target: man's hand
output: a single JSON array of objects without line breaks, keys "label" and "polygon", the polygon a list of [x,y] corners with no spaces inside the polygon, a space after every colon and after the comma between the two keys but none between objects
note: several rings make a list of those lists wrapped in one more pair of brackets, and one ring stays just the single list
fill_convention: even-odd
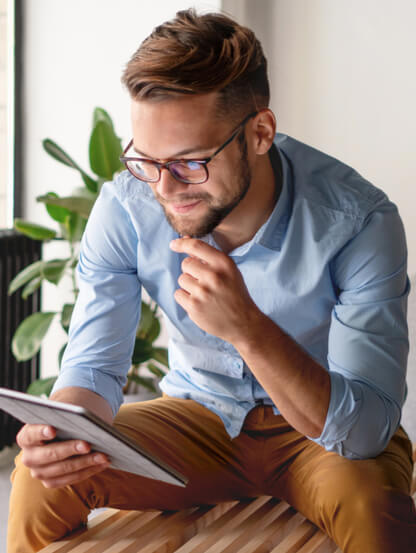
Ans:
[{"label": "man's hand", "polygon": [[[81,440],[53,441],[56,436],[56,431],[52,426],[27,424],[19,432],[16,441],[22,451],[22,463],[30,469],[32,477],[39,479],[46,488],[55,488],[77,483],[106,469],[110,463],[105,454],[96,452],[92,453],[90,445],[86,442]],[[50,399],[83,406],[111,424],[112,420],[111,408],[105,399],[87,389],[76,387],[70,387],[59,390]]]},{"label": "man's hand", "polygon": [[17,437],[17,443],[22,449],[22,463],[29,468],[32,476],[42,481],[43,485],[48,488],[54,488],[76,483],[85,479],[107,468],[109,464],[107,457],[101,453],[90,453],[91,446],[84,441],[74,440],[49,443],[56,437],[56,431],[53,427],[45,425],[27,425],[22,428]]},{"label": "man's hand", "polygon": [[171,242],[170,247],[175,252],[189,254],[182,262],[182,273],[178,280],[180,287],[175,293],[175,299],[201,329],[231,343],[235,344],[244,338],[252,326],[254,321],[262,315],[250,296],[244,282],[242,275],[233,261],[230,257],[202,241],[191,238],[181,238]]}]

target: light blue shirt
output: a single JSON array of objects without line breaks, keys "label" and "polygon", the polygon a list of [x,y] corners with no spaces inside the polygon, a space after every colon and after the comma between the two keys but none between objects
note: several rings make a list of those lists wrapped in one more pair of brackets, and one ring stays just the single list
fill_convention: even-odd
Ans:
[{"label": "light blue shirt", "polygon": [[[270,154],[275,167],[281,162],[283,177],[281,194],[270,217],[252,239],[229,254],[241,272],[251,296],[257,306],[330,373],[331,397],[323,433],[313,441],[348,458],[369,458],[381,452],[398,426],[406,393],[405,377],[408,349],[406,308],[409,285],[406,270],[407,251],[403,226],[396,207],[385,195],[345,164],[287,136],[278,134]],[[232,345],[200,329],[173,299],[184,256],[170,250],[169,242],[178,236],[168,223],[149,186],[135,179],[126,171],[103,187],[90,216],[82,242],[78,272],[80,292],[71,322],[69,343],[64,356],[62,368],[54,390],[75,385],[87,388],[105,397],[116,414],[122,401],[122,389],[130,363],[140,311],[142,285],[162,309],[169,334],[169,371],[161,383],[161,389],[168,395],[195,400],[217,414],[222,420],[231,439],[239,435],[247,412],[260,403],[272,404],[275,414],[280,413]],[[211,234],[203,239],[218,248]]]}]

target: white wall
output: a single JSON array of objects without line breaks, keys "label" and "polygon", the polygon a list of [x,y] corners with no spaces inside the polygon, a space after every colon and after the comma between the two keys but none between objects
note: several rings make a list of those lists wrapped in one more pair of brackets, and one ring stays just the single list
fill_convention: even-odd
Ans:
[{"label": "white wall", "polygon": [[279,130],[323,150],[353,166],[366,178],[385,191],[398,206],[406,228],[409,250],[409,273],[416,273],[416,218],[414,214],[416,198],[416,75],[415,67],[416,35],[414,28],[416,17],[416,2],[412,0],[263,0],[223,0],[223,7],[241,22],[253,28],[263,44],[269,61],[272,87],[272,106],[277,115]]},{"label": "white wall", "polygon": [[[24,4],[25,24],[24,30],[25,38],[24,54],[25,64],[24,101],[26,195],[25,202],[25,218],[50,226],[50,219],[43,206],[35,202],[35,196],[54,190],[61,195],[69,194],[74,186],[80,183],[77,173],[51,159],[42,149],[41,140],[47,137],[52,138],[86,169],[88,168],[88,145],[93,107],[100,106],[107,110],[113,118],[118,134],[126,141],[131,137],[128,95],[121,87],[120,78],[123,67],[144,38],[150,33],[154,26],[174,16],[177,10],[194,6],[200,11],[214,11],[219,9],[220,0],[201,1],[157,0],[148,1],[132,0],[26,0]],[[57,355],[65,336],[58,323],[51,330],[42,354],[42,371],[45,376],[58,373]],[[43,293],[45,311],[59,309],[62,299],[53,285],[46,284]],[[54,244],[44,248],[47,258],[64,255]]]},{"label": "white wall", "polygon": [[[26,175],[28,191],[25,204],[26,218],[49,224],[43,208],[34,201],[35,196],[51,190],[64,194],[79,182],[76,173],[53,161],[41,149],[41,140],[46,137],[54,139],[84,167],[88,168],[87,149],[92,110],[97,105],[106,108],[114,119],[118,133],[127,141],[130,135],[127,93],[122,90],[119,79],[124,63],[156,24],[174,15],[177,10],[191,6],[208,11],[222,7],[254,29],[264,45],[269,61],[273,94],[272,106],[277,113],[279,129],[344,160],[385,191],[398,205],[407,229],[410,273],[416,273],[416,219],[413,205],[416,168],[416,114],[415,110],[416,78],[414,59],[416,40],[412,27],[416,17],[416,2],[408,0],[212,0],[208,2],[161,0],[147,2],[136,0],[35,0],[25,0],[25,102],[24,106]],[[43,373],[52,374],[57,372],[56,356],[63,338],[57,327],[49,340],[43,356]],[[61,301],[50,284],[44,291],[45,309],[54,309]],[[49,246],[46,252],[47,257],[55,255]]]}]

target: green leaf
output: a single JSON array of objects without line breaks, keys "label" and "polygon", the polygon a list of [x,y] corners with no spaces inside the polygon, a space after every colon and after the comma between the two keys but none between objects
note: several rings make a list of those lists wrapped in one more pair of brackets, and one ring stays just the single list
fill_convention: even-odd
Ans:
[{"label": "green leaf", "polygon": [[62,363],[62,359],[66,349],[67,345],[67,343],[65,343],[60,350],[58,354],[58,362],[59,368],[61,367]]},{"label": "green leaf", "polygon": [[88,219],[91,210],[94,204],[94,200],[89,198],[78,196],[73,196],[58,198],[54,198],[49,195],[44,195],[36,198],[37,201],[51,205],[63,207],[73,212],[77,213],[86,219]]},{"label": "green leaf", "polygon": [[65,304],[63,307],[61,315],[61,324],[65,331],[68,332],[72,315],[74,304]]},{"label": "green leaf", "polygon": [[144,362],[149,360],[152,356],[153,349],[151,344],[147,341],[143,339],[136,337],[134,349],[132,357],[132,364],[137,365]]},{"label": "green leaf", "polygon": [[168,351],[166,348],[160,347],[154,347],[153,349],[152,347],[152,351],[151,358],[155,360],[169,368],[168,357]]},{"label": "green leaf", "polygon": [[48,154],[56,160],[70,167],[82,172],[82,170],[76,162],[59,146],[52,140],[47,138],[42,141],[43,147]]},{"label": "green leaf", "polygon": [[97,181],[88,176],[88,175],[82,171],[81,176],[88,190],[94,193],[97,193],[99,185]]},{"label": "green leaf", "polygon": [[159,367],[153,363],[151,362],[150,361],[147,365],[147,367],[151,373],[152,372],[156,377],[160,378],[163,378],[167,373]]},{"label": "green leaf", "polygon": [[28,222],[21,219],[14,219],[14,226],[18,231],[27,236],[33,239],[47,241],[52,239],[56,237],[57,233],[53,230],[49,228],[39,225],[35,223]]},{"label": "green leaf", "polygon": [[128,380],[136,383],[140,385],[153,392],[157,392],[152,379],[147,377],[142,377],[137,374],[133,373],[127,375]]},{"label": "green leaf", "polygon": [[57,285],[62,277],[66,269],[69,258],[65,259],[56,259],[45,262],[43,264],[41,272],[43,277],[50,282]]},{"label": "green leaf", "polygon": [[[154,328],[157,323],[155,323],[155,319],[158,322],[151,308],[146,302],[142,301],[141,304],[141,315],[139,324],[136,332],[136,336],[143,339],[153,342],[155,338],[153,340],[149,339],[149,335],[154,335],[157,329],[158,328]],[[159,326],[159,333],[160,331],[160,324]]]},{"label": "green leaf", "polygon": [[36,261],[28,266],[17,274],[9,284],[8,293],[10,295],[12,294],[19,288],[40,275],[42,264],[43,266],[43,261]]},{"label": "green leaf", "polygon": [[146,335],[146,339],[151,343],[153,343],[158,337],[160,335],[161,327],[160,323],[157,317],[154,317],[153,320],[152,326],[149,330]]},{"label": "green leaf", "polygon": [[107,179],[103,178],[99,177],[101,178],[98,178],[98,188],[97,192],[99,193],[100,192],[102,187],[105,182],[107,182]]},{"label": "green leaf", "polygon": [[77,267],[79,259],[77,258],[79,257],[74,256],[70,261],[68,264],[68,267],[71,269],[73,269]]},{"label": "green leaf", "polygon": [[102,108],[97,107],[94,109],[93,116],[93,128],[99,123],[97,122],[103,121],[107,123],[111,128],[114,132],[114,127],[113,122],[111,118],[107,112]]},{"label": "green leaf", "polygon": [[25,300],[38,289],[41,285],[43,280],[43,276],[38,276],[30,281],[25,287],[22,292],[22,298]]},{"label": "green leaf", "polygon": [[40,349],[42,341],[48,330],[56,313],[54,312],[39,312],[31,315],[25,319],[23,321],[18,327],[14,335],[12,342],[12,350],[14,355],[18,361],[25,361],[31,359]]},{"label": "green leaf", "polygon": [[63,236],[71,243],[80,241],[86,226],[87,220],[79,215],[73,211],[66,219],[64,223],[61,227]]},{"label": "green leaf", "polygon": [[82,178],[87,188],[93,192],[96,192],[98,187],[98,183],[87,174],[60,146],[50,139],[45,139],[42,143],[44,148],[46,152],[56,160],[80,172]]},{"label": "green leaf", "polygon": [[30,384],[26,391],[28,393],[32,395],[40,396],[44,395],[49,396],[56,381],[58,377],[48,377],[48,378],[36,380]]},{"label": "green leaf", "polygon": [[[47,203],[46,204],[46,208],[49,215],[56,221],[62,223],[64,222],[66,218],[70,213],[68,209]],[[46,194],[47,197],[56,198],[60,198],[55,192],[50,192]]]},{"label": "green leaf", "polygon": [[111,126],[104,119],[97,122],[92,132],[89,147],[89,155],[91,168],[98,176],[108,180],[112,180],[114,173],[124,168],[119,159],[122,152],[121,141],[115,134]]}]

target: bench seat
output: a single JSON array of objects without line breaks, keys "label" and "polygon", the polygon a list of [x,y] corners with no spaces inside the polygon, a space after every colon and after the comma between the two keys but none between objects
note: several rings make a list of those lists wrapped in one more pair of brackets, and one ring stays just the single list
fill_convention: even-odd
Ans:
[{"label": "bench seat", "polygon": [[[196,507],[181,511],[124,511],[113,509],[107,509],[90,520],[86,529],[79,530],[42,549],[42,553],[215,553],[342,553],[340,549],[319,529],[285,502],[268,496],[262,496],[252,499],[226,502],[211,506]],[[412,486],[412,496],[416,502],[416,469],[414,470]]]}]

